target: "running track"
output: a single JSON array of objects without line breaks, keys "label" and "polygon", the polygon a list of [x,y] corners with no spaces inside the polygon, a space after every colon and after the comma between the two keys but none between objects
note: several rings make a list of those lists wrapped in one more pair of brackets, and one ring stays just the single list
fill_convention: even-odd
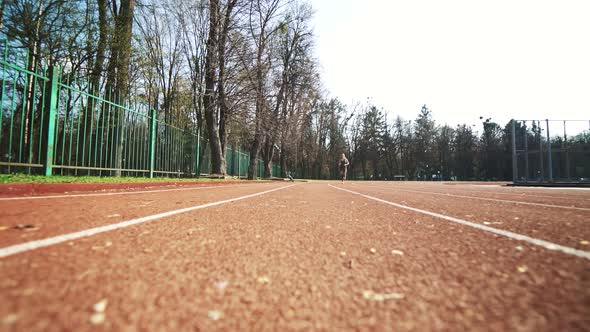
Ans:
[{"label": "running track", "polygon": [[[590,190],[515,188],[464,184],[368,182],[321,182],[289,184],[275,183],[99,193],[82,193],[36,197],[0,198],[0,258],[0,331],[126,330],[175,331],[250,330],[337,330],[427,331],[432,330],[531,331],[590,331]],[[34,229],[13,229],[18,224],[33,224]]]}]

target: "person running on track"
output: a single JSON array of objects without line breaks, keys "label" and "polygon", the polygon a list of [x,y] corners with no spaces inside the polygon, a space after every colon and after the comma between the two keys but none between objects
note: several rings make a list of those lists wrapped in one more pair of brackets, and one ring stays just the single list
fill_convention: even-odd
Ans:
[{"label": "person running on track", "polygon": [[342,153],[339,162],[339,167],[341,178],[342,183],[344,183],[344,181],[346,178],[347,172],[347,168],[349,165],[349,161],[346,157],[344,153]]}]

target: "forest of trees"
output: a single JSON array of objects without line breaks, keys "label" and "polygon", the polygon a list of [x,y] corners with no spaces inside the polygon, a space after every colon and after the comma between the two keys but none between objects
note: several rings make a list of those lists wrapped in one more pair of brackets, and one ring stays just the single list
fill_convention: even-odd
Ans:
[{"label": "forest of trees", "polygon": [[[2,0],[0,7],[0,31],[11,46],[29,50],[28,69],[34,73],[41,60],[58,65],[88,81],[91,94],[119,101],[135,98],[156,110],[159,118],[177,127],[200,133],[206,138],[213,173],[226,174],[225,151],[228,145],[238,146],[250,153],[249,178],[254,177],[257,159],[264,160],[266,176],[270,175],[273,163],[281,166],[283,176],[290,172],[296,177],[328,179],[337,177],[337,160],[343,151],[351,161],[349,174],[356,179],[391,179],[398,174],[410,179],[460,179],[504,180],[512,178],[509,126],[482,119],[483,132],[477,133],[472,125],[448,126],[434,122],[431,110],[424,104],[414,120],[391,116],[397,110],[385,110],[367,100],[348,105],[333,97],[323,88],[318,60],[314,58],[313,7],[302,0]],[[587,144],[588,135],[577,138]]]}]

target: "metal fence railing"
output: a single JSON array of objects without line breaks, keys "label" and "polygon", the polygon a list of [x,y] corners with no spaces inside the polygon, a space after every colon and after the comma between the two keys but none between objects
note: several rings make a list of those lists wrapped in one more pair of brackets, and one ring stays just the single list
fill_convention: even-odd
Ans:
[{"label": "metal fence railing", "polygon": [[6,166],[9,172],[11,167],[21,166],[32,167],[41,167],[43,150],[40,140],[44,135],[41,124],[47,119],[47,113],[45,95],[50,83],[48,77],[48,68],[41,66],[37,71],[32,72],[20,67],[20,63],[29,63],[28,52],[23,58],[9,53],[8,48],[4,46],[2,62],[2,85],[0,89],[0,144],[0,167]]},{"label": "metal fence railing", "polygon": [[[208,143],[192,130],[175,126],[158,119],[157,112],[138,100],[137,96],[123,100],[107,92],[100,96],[93,94],[89,79],[80,79],[73,71],[48,65],[39,59],[32,59],[27,52],[20,52],[10,47],[8,43],[4,43],[0,63],[1,76],[0,89],[0,173],[24,172],[31,174],[94,175],[105,176],[114,175],[137,176],[197,176],[210,173],[209,150],[206,146],[204,156],[199,155],[201,145]],[[227,146],[226,151],[227,175],[243,177],[247,176],[250,155],[239,147]],[[259,159],[256,177],[263,177],[263,162]],[[273,168],[273,176],[280,176],[280,169],[276,164]]]},{"label": "metal fence railing", "polygon": [[590,183],[590,121],[586,120],[512,120],[511,127],[513,182],[518,183],[553,183],[557,182]]}]

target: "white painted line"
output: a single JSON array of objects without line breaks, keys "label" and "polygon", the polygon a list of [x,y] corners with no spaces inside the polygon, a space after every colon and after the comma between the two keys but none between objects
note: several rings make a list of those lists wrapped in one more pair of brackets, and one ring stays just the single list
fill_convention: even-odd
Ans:
[{"label": "white painted line", "polygon": [[539,187],[529,186],[531,187],[523,186],[515,186],[510,188],[528,189],[543,190],[547,189],[548,190],[564,190],[583,191],[590,191],[590,188],[586,187]]},{"label": "white painted line", "polygon": [[371,188],[377,188],[405,192],[423,194],[432,195],[436,195],[448,197],[454,197],[472,199],[499,202],[517,204],[538,206],[554,208],[567,209],[586,211],[590,211],[590,208],[586,208],[571,206],[567,206],[548,204],[518,201],[498,199],[478,197],[470,196],[458,195],[446,193],[442,193],[422,191],[418,191],[405,189],[389,188],[377,186],[365,186]]},{"label": "white painted line", "polygon": [[[587,195],[583,196],[578,195],[560,196],[539,194],[534,192],[529,192],[522,190],[518,191],[519,187],[510,187],[486,185],[472,185],[468,184],[458,185],[451,185],[440,184],[436,185],[432,185],[428,187],[420,187],[416,189],[432,189],[449,190],[451,191],[456,190],[464,192],[478,194],[502,195],[517,196],[531,198],[548,198],[584,200],[590,200],[590,196]],[[491,190],[473,190],[467,186],[471,187],[491,189]],[[392,188],[401,188],[397,186],[388,186]]]},{"label": "white painted line", "polygon": [[551,250],[561,251],[561,252],[590,260],[590,252],[577,249],[556,244],[550,242],[503,230],[452,217],[424,210],[419,209],[404,205],[395,203],[346,189],[334,186],[329,184],[330,187],[357,195],[383,203],[404,209],[432,216],[438,218],[450,221],[481,230],[500,235],[513,239],[530,243]]},{"label": "white painted line", "polygon": [[185,188],[165,189],[161,189],[142,191],[117,192],[109,193],[102,193],[82,194],[60,195],[34,196],[10,197],[0,198],[0,201],[27,200],[32,199],[42,199],[61,198],[84,197],[107,196],[125,195],[129,195],[151,193],[169,192],[176,191],[181,191],[196,190],[210,188],[219,188],[241,186],[253,185],[255,183],[250,183],[248,184],[220,185],[214,186],[204,186]]},{"label": "white painted line", "polygon": [[[590,200],[590,195],[582,195],[568,194],[568,196],[557,196],[550,193],[552,195],[547,195],[542,193],[527,191],[521,189],[528,189],[530,188],[512,187],[506,187],[500,186],[496,188],[486,188],[484,189],[492,189],[490,190],[485,190],[481,191],[477,190],[471,190],[468,186],[472,187],[476,187],[476,189],[482,189],[490,186],[470,185],[465,185],[459,186],[455,185],[457,190],[463,190],[468,192],[493,194],[512,195],[531,197],[555,198],[560,199],[571,199],[586,200]],[[569,189],[567,188],[556,188],[559,189]],[[449,185],[445,186],[449,188]]]},{"label": "white painted line", "polygon": [[32,241],[3,248],[0,248],[0,258],[6,257],[20,253],[69,241],[101,233],[110,231],[167,217],[192,211],[237,201],[265,194],[294,186],[294,184],[257,193],[224,200],[186,208],[166,212],[144,217],[134,219],[114,224],[107,225],[68,234],[61,235],[40,240]]}]

